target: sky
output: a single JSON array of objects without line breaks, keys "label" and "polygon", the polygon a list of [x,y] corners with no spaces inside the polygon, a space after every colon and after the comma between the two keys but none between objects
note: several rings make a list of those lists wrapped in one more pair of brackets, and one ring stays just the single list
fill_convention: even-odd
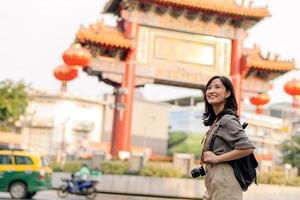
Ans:
[{"label": "sky", "polygon": [[[0,81],[6,79],[11,79],[16,81],[23,80],[34,88],[44,90],[53,91],[58,91],[60,87],[60,83],[53,77],[53,72],[56,67],[63,63],[62,56],[63,52],[69,47],[74,40],[80,25],[87,25],[104,18],[107,24],[112,23],[112,17],[101,15],[101,11],[106,0],[0,0],[0,58],[1,66]],[[272,16],[259,23],[253,28],[249,30],[249,35],[247,39],[244,43],[244,47],[252,47],[254,43],[258,43],[264,53],[268,52],[280,54],[282,58],[294,58],[296,63],[300,63],[300,55],[299,50],[300,38],[299,40],[300,32],[298,20],[300,17],[299,6],[300,8],[300,1],[294,0],[255,0],[256,5],[267,5]],[[84,96],[88,96],[101,97],[104,93],[111,92],[112,88],[98,81],[96,77],[90,76],[83,72],[79,72],[79,77],[68,84],[68,91]],[[161,100],[169,98],[170,96],[193,95],[200,93],[200,91],[190,90],[175,89],[171,87],[166,87],[149,85],[145,87],[143,92],[148,100]],[[283,101],[291,102],[291,97],[285,94],[282,88],[284,83],[293,78],[300,78],[300,71],[289,73],[275,80],[273,90],[269,93],[271,96],[271,103],[275,103]]]}]

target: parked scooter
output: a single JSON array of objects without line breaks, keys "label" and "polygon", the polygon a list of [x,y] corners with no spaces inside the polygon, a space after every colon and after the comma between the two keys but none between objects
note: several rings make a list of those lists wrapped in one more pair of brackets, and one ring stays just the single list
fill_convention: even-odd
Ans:
[{"label": "parked scooter", "polygon": [[88,199],[92,200],[96,197],[97,193],[95,185],[99,182],[94,180],[81,181],[83,180],[66,179],[62,179],[63,182],[65,182],[64,184],[60,186],[57,192],[59,197],[64,198],[65,198],[70,194],[72,194],[84,196]]}]

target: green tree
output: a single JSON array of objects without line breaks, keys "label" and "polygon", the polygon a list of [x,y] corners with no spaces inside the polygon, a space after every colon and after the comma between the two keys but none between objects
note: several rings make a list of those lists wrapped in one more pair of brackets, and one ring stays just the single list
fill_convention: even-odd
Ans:
[{"label": "green tree", "polygon": [[173,156],[174,153],[189,153],[194,154],[196,159],[199,159],[202,147],[201,140],[202,142],[203,134],[199,133],[183,132],[174,132],[169,135],[168,146],[168,154],[169,156]]},{"label": "green tree", "polygon": [[294,135],[283,143],[282,147],[283,159],[284,163],[288,163],[292,165],[293,166],[298,168],[298,172],[300,173],[300,136],[298,136]]},{"label": "green tree", "polygon": [[26,91],[28,87],[23,81],[15,82],[11,80],[5,80],[0,82],[0,130],[6,131],[10,131],[13,130],[15,122],[19,119],[20,115],[24,114],[26,107],[27,106],[29,97]]}]

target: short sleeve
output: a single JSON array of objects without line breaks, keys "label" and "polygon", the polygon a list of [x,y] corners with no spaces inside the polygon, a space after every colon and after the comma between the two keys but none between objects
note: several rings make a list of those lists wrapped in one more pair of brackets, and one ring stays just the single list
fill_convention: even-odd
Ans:
[{"label": "short sleeve", "polygon": [[224,128],[225,129],[221,137],[232,147],[230,148],[242,150],[243,149],[253,149],[255,148],[253,144],[249,138],[246,134],[244,130],[236,117],[232,115],[227,115],[226,119],[223,121],[222,125]]}]

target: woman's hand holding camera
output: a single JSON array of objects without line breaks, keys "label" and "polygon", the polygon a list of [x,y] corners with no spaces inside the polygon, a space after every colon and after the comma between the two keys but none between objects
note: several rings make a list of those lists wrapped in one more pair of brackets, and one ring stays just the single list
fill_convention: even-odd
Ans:
[{"label": "woman's hand holding camera", "polygon": [[211,163],[216,164],[220,162],[219,156],[215,154],[211,151],[205,151],[203,155],[204,162],[207,163]]}]

